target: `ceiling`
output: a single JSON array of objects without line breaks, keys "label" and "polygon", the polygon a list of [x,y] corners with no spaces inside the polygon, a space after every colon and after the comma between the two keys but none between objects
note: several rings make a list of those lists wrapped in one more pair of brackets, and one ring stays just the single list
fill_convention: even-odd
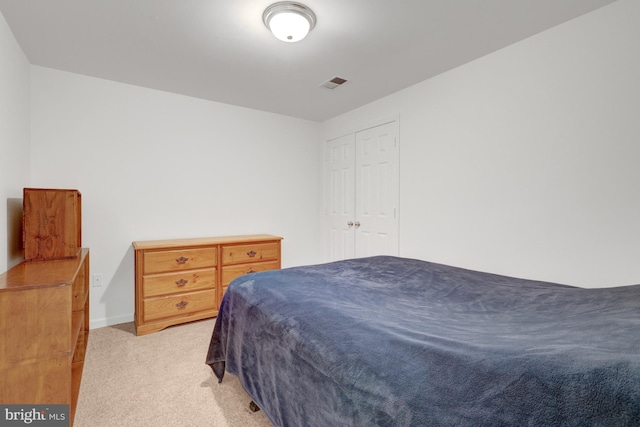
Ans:
[{"label": "ceiling", "polygon": [[[615,1],[611,0],[302,0],[317,15],[317,24],[307,38],[297,43],[284,43],[272,36],[262,22],[262,12],[274,1],[266,0],[0,0],[0,9],[28,59],[32,64],[220,102],[292,116],[321,122],[407,87]],[[320,87],[322,83],[337,76],[347,79],[347,83],[333,90]]]}]

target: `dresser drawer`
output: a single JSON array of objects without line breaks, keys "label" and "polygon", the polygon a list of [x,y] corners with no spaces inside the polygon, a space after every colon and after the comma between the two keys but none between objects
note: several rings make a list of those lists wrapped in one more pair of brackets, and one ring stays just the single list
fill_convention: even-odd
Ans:
[{"label": "dresser drawer", "polygon": [[216,309],[216,305],[215,290],[207,290],[167,297],[161,297],[144,300],[144,320],[147,321],[176,316],[184,316],[193,313],[205,310],[212,310]]},{"label": "dresser drawer", "polygon": [[135,326],[137,335],[145,335],[174,325],[217,316],[222,294],[230,282],[237,277],[245,274],[281,268],[281,237],[265,234],[253,235],[192,238],[133,242],[135,267]]},{"label": "dresser drawer", "polygon": [[243,275],[264,271],[279,269],[279,261],[273,261],[269,262],[265,262],[242,264],[240,265],[226,266],[222,268],[222,286],[224,290],[227,287],[233,279]]},{"label": "dresser drawer", "polygon": [[143,297],[147,298],[156,296],[174,294],[207,289],[215,289],[217,272],[215,268],[208,268],[210,269],[190,270],[182,272],[157,274],[144,276],[142,286]]},{"label": "dresser drawer", "polygon": [[257,243],[242,245],[237,245],[223,246],[222,251],[222,264],[224,265],[256,261],[277,260],[280,254],[279,247],[279,242],[269,242],[267,243]]},{"label": "dresser drawer", "polygon": [[144,254],[144,275],[148,274],[182,270],[215,267],[217,263],[216,248],[199,248],[159,251],[146,251]]}]

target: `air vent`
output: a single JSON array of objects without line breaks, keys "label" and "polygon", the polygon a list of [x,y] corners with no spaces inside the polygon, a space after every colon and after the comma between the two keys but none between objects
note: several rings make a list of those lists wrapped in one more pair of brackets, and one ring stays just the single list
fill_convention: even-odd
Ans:
[{"label": "air vent", "polygon": [[320,86],[329,89],[334,89],[348,81],[345,78],[335,77],[321,84]]}]

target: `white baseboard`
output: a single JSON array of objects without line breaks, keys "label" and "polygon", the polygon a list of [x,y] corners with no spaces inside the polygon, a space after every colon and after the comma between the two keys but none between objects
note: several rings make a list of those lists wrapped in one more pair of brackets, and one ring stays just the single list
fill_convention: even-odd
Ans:
[{"label": "white baseboard", "polygon": [[107,318],[95,319],[90,320],[90,324],[89,329],[95,329],[103,327],[111,326],[134,321],[133,313],[129,315],[124,315],[111,317]]}]

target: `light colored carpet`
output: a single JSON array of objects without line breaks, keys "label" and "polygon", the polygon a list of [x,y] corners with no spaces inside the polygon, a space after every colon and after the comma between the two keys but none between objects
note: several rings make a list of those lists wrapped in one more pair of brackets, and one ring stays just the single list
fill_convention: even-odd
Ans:
[{"label": "light colored carpet", "polygon": [[81,427],[171,426],[198,427],[274,427],[262,411],[254,413],[249,410],[250,398],[236,377],[227,373],[222,383],[218,383],[211,370],[205,363],[206,355],[215,319],[211,319],[173,327],[144,336],[135,336],[133,322],[119,325],[91,330],[89,339],[74,426]]}]

